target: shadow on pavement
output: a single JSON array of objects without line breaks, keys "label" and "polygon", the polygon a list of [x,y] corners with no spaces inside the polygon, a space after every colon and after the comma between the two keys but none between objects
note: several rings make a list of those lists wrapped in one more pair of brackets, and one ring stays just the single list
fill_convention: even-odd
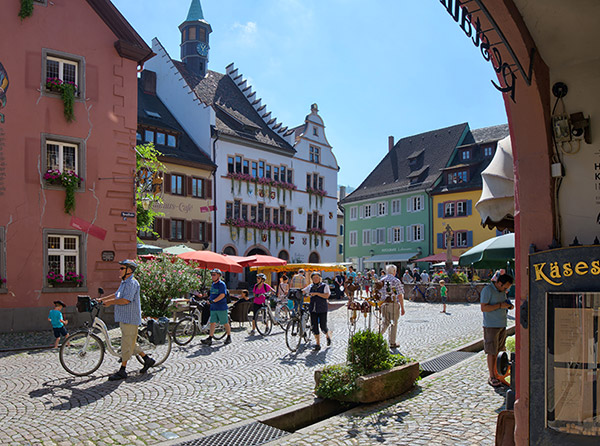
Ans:
[{"label": "shadow on pavement", "polygon": [[[38,398],[50,395],[56,399],[64,401],[48,408],[51,410],[68,410],[89,405],[107,396],[117,389],[123,382],[134,383],[143,382],[152,379],[152,373],[140,374],[136,372],[132,372],[127,379],[119,381],[107,381],[108,375],[80,378],[57,379],[43,383],[43,387],[32,391],[28,394],[32,398]],[[69,396],[64,395],[65,392],[71,392]],[[88,388],[89,383],[96,383]],[[87,386],[84,388],[78,388],[81,386]]]}]

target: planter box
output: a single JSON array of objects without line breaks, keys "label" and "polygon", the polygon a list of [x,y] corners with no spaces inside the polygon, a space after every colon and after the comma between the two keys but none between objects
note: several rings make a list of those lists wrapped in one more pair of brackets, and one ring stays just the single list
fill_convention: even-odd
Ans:
[{"label": "planter box", "polygon": [[[467,302],[466,296],[468,291],[470,290],[470,286],[467,284],[459,284],[445,283],[448,290],[448,302]],[[404,287],[405,294],[404,295],[406,300],[408,295],[409,296],[415,286],[412,284],[405,284]],[[488,284],[486,283],[477,283],[475,285],[480,294],[481,290]],[[437,290],[438,296],[438,302],[441,302],[441,298],[439,296],[439,291],[440,287],[439,284],[434,284]],[[423,292],[429,285],[419,285]],[[417,301],[423,301],[422,295],[418,294]]]},{"label": "planter box", "polygon": [[[419,375],[419,362],[414,362],[387,370],[363,376],[359,376],[356,380],[357,390],[351,395],[339,398],[340,401],[364,403],[371,403],[385,400],[396,397],[408,391],[414,386],[415,382]],[[321,378],[322,369],[315,371],[315,379],[317,386]]]}]

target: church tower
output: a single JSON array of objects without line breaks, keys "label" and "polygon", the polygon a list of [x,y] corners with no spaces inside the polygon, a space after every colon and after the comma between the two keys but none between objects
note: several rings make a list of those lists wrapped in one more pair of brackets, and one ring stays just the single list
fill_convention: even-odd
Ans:
[{"label": "church tower", "polygon": [[181,60],[190,71],[202,78],[206,76],[207,70],[209,47],[209,35],[212,31],[211,26],[204,19],[202,8],[199,0],[192,0],[186,20],[179,26],[182,38],[181,41]]}]

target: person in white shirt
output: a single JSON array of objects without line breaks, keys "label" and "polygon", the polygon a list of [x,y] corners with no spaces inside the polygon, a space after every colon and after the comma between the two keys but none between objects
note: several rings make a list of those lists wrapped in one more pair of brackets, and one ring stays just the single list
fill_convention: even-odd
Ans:
[{"label": "person in white shirt", "polygon": [[405,270],[405,272],[403,276],[402,277],[402,283],[405,284],[410,284],[414,283],[414,279],[409,270]]},{"label": "person in white shirt", "polygon": [[429,284],[430,280],[430,277],[427,271],[426,270],[422,270],[424,271],[421,274],[421,280],[423,284]]}]

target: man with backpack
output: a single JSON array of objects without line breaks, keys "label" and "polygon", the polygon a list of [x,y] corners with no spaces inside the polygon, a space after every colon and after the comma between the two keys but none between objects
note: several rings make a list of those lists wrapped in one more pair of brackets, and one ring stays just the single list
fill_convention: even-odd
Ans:
[{"label": "man with backpack", "polygon": [[213,269],[211,272],[211,276],[212,282],[209,294],[209,298],[211,314],[210,319],[210,328],[209,337],[203,340],[202,343],[209,346],[212,344],[214,334],[217,322],[218,323],[222,324],[226,330],[227,336],[224,343],[226,345],[231,343],[231,328],[228,319],[228,309],[226,296],[228,295],[226,284],[221,280],[222,272],[218,269]]}]

